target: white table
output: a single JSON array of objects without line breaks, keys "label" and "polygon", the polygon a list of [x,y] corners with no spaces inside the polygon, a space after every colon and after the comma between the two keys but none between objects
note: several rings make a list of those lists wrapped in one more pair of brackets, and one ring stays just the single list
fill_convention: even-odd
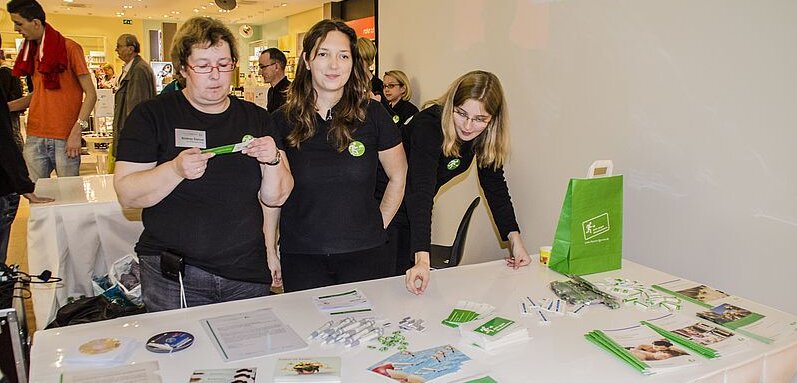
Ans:
[{"label": "white table", "polygon": [[31,204],[28,226],[28,254],[29,270],[31,274],[39,274],[44,270],[49,270],[56,276],[63,278],[63,282],[56,284],[35,284],[31,286],[32,299],[37,328],[42,329],[54,318],[56,310],[67,302],[67,297],[94,296],[91,281],[92,275],[105,275],[113,262],[127,254],[133,253],[133,248],[143,230],[139,211],[124,211],[118,203],[113,184],[113,175],[46,178],[38,179],[35,191],[37,195],[55,198],[55,202],[44,204]]},{"label": "white table", "polygon": [[[529,329],[533,339],[507,353],[491,356],[460,342],[457,330],[437,324],[446,317],[457,300],[464,299],[491,303],[501,312],[517,317],[517,304],[524,295],[544,296],[549,294],[548,282],[564,278],[537,264],[515,271],[505,267],[503,260],[432,272],[433,279],[425,295],[417,297],[406,292],[400,277],[353,284],[367,295],[379,315],[395,323],[407,315],[426,320],[429,326],[425,332],[407,334],[410,350],[420,350],[449,343],[489,366],[491,376],[501,383],[525,382],[789,382],[797,371],[797,335],[770,345],[752,341],[749,351],[713,360],[705,360],[701,365],[676,372],[645,377],[584,339],[583,334],[590,330],[623,326],[633,321],[650,318],[652,313],[626,307],[615,311],[603,306],[592,308],[581,318],[557,317],[551,326],[541,327],[532,319],[520,319]],[[173,354],[154,354],[141,347],[132,356],[131,362],[159,361],[162,382],[186,382],[194,369],[258,367],[258,382],[271,382],[276,356],[229,363],[223,362],[200,326],[200,319],[272,306],[279,317],[304,337],[328,319],[315,308],[311,298],[322,294],[346,291],[354,286],[343,285],[313,290],[235,302],[123,318],[102,322],[36,332],[31,357],[31,382],[58,382],[60,372],[65,368],[57,361],[58,349],[73,348],[89,340],[105,336],[127,336],[145,342],[151,335],[168,330],[188,331],[197,337],[190,349]],[[320,345],[312,342],[309,349],[279,356],[311,357],[341,355],[343,363],[343,382],[390,382],[386,379],[369,372],[365,369],[392,354],[364,348],[347,349]],[[596,275],[590,279],[614,276],[633,278],[645,283],[658,283],[673,277],[626,260],[623,270]]]}]

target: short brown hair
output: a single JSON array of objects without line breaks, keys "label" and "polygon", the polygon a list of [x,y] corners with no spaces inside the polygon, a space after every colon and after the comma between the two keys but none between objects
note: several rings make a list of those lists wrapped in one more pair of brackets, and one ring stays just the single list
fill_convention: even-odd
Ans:
[{"label": "short brown hair", "polygon": [[171,59],[176,72],[187,69],[188,58],[191,54],[192,50],[195,45],[201,45],[214,46],[223,41],[227,42],[230,48],[231,57],[234,62],[238,62],[238,53],[236,40],[231,32],[221,21],[208,17],[195,17],[186,21],[177,32],[173,40],[171,55]]}]

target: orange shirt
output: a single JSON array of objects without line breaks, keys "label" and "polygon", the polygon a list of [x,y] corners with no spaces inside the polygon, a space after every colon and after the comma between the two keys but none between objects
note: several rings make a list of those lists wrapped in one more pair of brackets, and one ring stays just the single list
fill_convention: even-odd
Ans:
[{"label": "orange shirt", "polygon": [[[71,39],[66,38],[66,45],[68,68],[63,72],[59,74],[60,88],[55,90],[45,89],[43,82],[43,77],[36,69],[32,77],[34,90],[30,105],[27,126],[27,135],[45,138],[66,139],[78,119],[83,100],[83,91],[77,76],[89,73],[85,60],[82,47]],[[35,61],[35,68],[39,66],[39,58],[37,53]]]}]

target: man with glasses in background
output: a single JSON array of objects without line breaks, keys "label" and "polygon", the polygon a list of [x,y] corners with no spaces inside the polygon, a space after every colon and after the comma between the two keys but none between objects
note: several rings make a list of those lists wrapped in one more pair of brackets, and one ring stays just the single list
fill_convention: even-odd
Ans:
[{"label": "man with glasses in background", "polygon": [[140,55],[140,44],[135,35],[129,34],[123,34],[118,38],[115,50],[118,56],[125,64],[118,79],[114,96],[113,143],[112,149],[115,156],[119,134],[123,130],[125,121],[135,106],[142,102],[152,98],[156,95],[154,74],[150,65]]},{"label": "man with glasses in background", "polygon": [[275,111],[286,102],[287,96],[287,89],[291,82],[287,78],[285,74],[285,68],[287,64],[287,60],[285,54],[277,48],[269,48],[262,52],[259,58],[259,71],[265,82],[269,83],[272,86],[268,89],[267,100],[267,109],[270,113]]},{"label": "man with glasses in background", "polygon": [[230,30],[219,21],[211,18],[194,17],[183,24],[173,40],[171,58],[174,66],[185,80],[185,88],[143,102],[131,112],[119,137],[114,183],[119,201],[123,207],[142,208],[143,232],[135,248],[139,258],[143,301],[150,312],[263,296],[269,294],[272,278],[280,279],[279,260],[267,262],[261,202],[269,206],[280,206],[287,198],[293,185],[285,154],[277,145],[282,142],[268,112],[252,103],[230,96],[230,87],[238,56],[237,41]]}]

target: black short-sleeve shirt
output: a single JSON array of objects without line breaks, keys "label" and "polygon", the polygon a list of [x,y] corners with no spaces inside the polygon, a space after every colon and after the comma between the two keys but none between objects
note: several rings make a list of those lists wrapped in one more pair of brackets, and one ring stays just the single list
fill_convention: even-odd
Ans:
[{"label": "black short-sleeve shirt", "polygon": [[[282,206],[280,224],[280,252],[285,253],[314,254],[339,254],[374,248],[385,243],[386,237],[378,202],[374,197],[379,151],[387,150],[401,144],[401,137],[390,117],[378,102],[372,101],[368,104],[366,121],[353,132],[353,141],[345,151],[339,153],[335,144],[327,135],[332,124],[316,114],[317,133],[297,148],[284,145],[294,179],[294,188],[286,203]],[[273,116],[282,137],[287,137],[292,129],[287,123],[281,108]]]},{"label": "black short-sleeve shirt", "polygon": [[[136,246],[138,255],[158,255],[163,250],[170,250],[185,257],[186,263],[230,279],[270,284],[270,274],[267,267],[263,230],[263,217],[258,195],[262,178],[261,168],[256,159],[240,153],[216,155],[210,159],[204,175],[197,180],[184,180],[167,196],[154,206],[143,209],[144,230]],[[173,159],[186,148],[176,146],[175,131],[181,129],[205,132],[206,149],[241,142],[245,134],[255,137],[272,136],[280,147],[282,141],[274,127],[268,112],[254,104],[231,97],[228,109],[220,114],[203,113],[191,106],[182,91],[168,93],[142,103],[132,111],[120,136],[117,161],[161,164]]]}]

